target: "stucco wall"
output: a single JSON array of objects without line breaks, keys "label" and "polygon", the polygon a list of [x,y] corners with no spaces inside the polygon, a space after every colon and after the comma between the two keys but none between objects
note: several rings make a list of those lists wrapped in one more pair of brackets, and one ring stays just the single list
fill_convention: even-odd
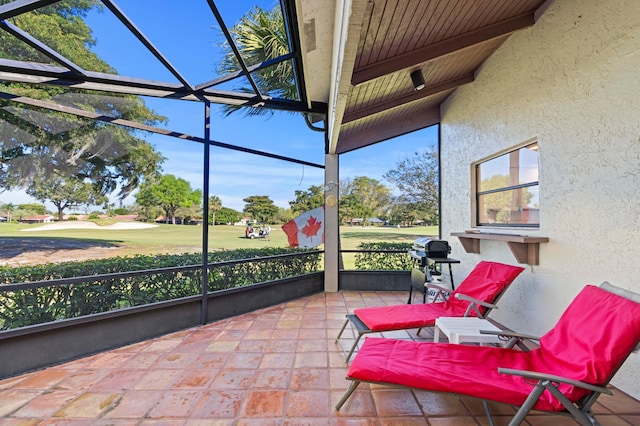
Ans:
[{"label": "stucco wall", "polygon": [[[619,286],[640,292],[640,3],[636,0],[564,0],[553,2],[534,27],[515,34],[484,65],[473,84],[458,89],[442,109],[442,201],[443,235],[453,246],[452,256],[462,259],[458,275],[466,274],[481,258],[517,264],[505,243],[497,241],[481,241],[481,254],[467,254],[451,232],[462,231],[471,227],[470,194],[470,163],[532,138],[539,141],[540,231],[520,230],[512,232],[550,237],[550,243],[541,244],[539,265],[528,268],[509,290],[492,316],[518,331],[540,334],[550,329],[567,305],[585,284],[607,280]],[[640,398],[640,356],[632,355],[613,383],[635,397]]]}]

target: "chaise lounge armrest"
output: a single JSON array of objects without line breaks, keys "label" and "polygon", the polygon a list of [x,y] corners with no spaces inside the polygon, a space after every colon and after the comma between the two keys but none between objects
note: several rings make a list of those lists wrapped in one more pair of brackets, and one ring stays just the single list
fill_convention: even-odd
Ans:
[{"label": "chaise lounge armrest", "polygon": [[564,377],[550,374],[530,371],[505,368],[498,368],[499,373],[504,374],[520,376],[526,379],[531,379],[536,380],[539,384],[550,383],[562,383],[599,393],[603,393],[609,395],[613,395],[612,391],[604,387],[598,386]]},{"label": "chaise lounge armrest", "polygon": [[435,284],[428,282],[427,281],[424,285],[426,289],[429,289],[436,290],[436,294],[433,298],[433,302],[436,302],[441,297],[442,301],[446,301],[448,297],[445,297],[445,291],[447,294],[451,292],[451,290]]},{"label": "chaise lounge armrest", "polygon": [[485,302],[462,293],[458,293],[454,296],[458,299],[472,302],[472,303],[493,309],[498,309],[497,305],[491,303]]},{"label": "chaise lounge armrest", "polygon": [[480,334],[496,335],[502,340],[507,341],[506,348],[512,348],[517,345],[521,350],[529,352],[530,348],[525,345],[524,341],[539,341],[540,337],[536,336],[519,333],[506,330],[501,331],[485,330],[480,330]]}]

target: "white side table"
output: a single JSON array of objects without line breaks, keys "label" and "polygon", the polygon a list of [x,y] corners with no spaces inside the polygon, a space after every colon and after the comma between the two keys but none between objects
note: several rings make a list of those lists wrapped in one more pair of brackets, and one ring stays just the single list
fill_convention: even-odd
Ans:
[{"label": "white side table", "polygon": [[491,343],[496,343],[502,346],[505,342],[499,340],[498,336],[493,335],[481,334],[479,330],[503,331],[487,320],[475,317],[441,317],[436,319],[434,330],[434,342],[439,342],[440,331],[449,339],[449,343],[459,344],[462,343],[478,343],[482,344]]}]

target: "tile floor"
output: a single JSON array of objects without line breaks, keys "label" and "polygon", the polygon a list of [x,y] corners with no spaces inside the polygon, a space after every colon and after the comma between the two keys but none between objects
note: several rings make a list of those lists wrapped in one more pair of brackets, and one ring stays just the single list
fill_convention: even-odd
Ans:
[{"label": "tile floor", "polygon": [[[262,310],[99,354],[17,377],[0,381],[0,425],[279,425],[425,425],[438,426],[487,425],[481,404],[475,400],[448,395],[362,384],[338,414],[332,409],[347,387],[344,355],[334,341],[347,313],[357,307],[399,303],[406,303],[406,293],[342,292],[315,295]],[[601,397],[595,409],[602,425],[640,425],[640,403],[615,389],[615,397]],[[577,424],[568,418],[537,413],[526,418],[530,425],[564,425]],[[496,425],[505,425],[515,410],[509,405],[490,404]],[[385,337],[428,339],[428,332],[417,338],[415,331],[387,333]]]}]

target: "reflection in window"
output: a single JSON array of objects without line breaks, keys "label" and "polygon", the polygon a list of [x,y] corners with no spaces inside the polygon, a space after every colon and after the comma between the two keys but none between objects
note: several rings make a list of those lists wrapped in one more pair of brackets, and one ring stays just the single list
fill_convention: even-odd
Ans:
[{"label": "reflection in window", "polygon": [[540,223],[539,218],[538,156],[538,146],[536,142],[517,149],[483,162],[476,164],[476,225],[481,226],[489,225],[494,226],[517,226],[538,227]]}]

